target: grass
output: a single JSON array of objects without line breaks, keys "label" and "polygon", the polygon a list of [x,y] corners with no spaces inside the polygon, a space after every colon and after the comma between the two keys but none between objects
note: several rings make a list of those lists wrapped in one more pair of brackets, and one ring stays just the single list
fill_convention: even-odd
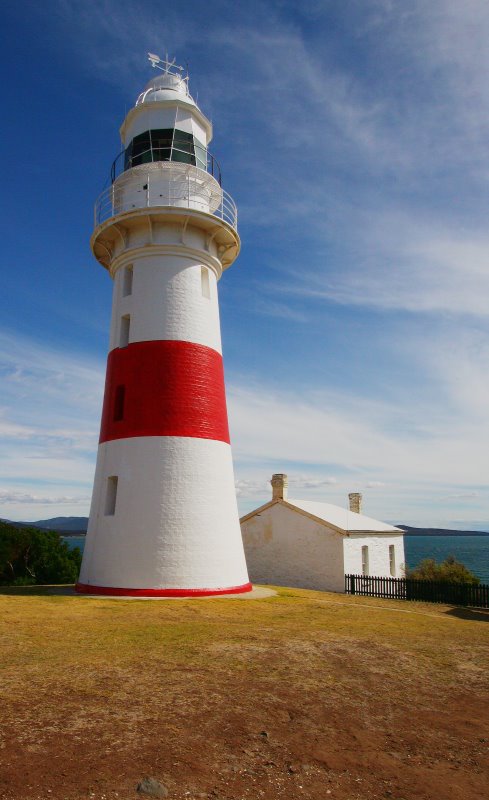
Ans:
[{"label": "grass", "polygon": [[201,665],[213,660],[212,652],[220,643],[219,664],[236,658],[235,647],[255,643],[257,647],[287,642],[354,641],[368,646],[369,642],[382,643],[417,658],[435,659],[438,666],[452,669],[457,661],[460,647],[464,648],[464,660],[478,663],[485,651],[480,619],[489,618],[484,612],[471,612],[474,621],[448,616],[449,608],[427,604],[383,601],[299,590],[278,590],[277,597],[243,602],[224,599],[164,601],[113,600],[49,595],[48,590],[22,590],[0,595],[0,613],[4,628],[1,645],[3,670],[33,667],[37,672],[50,671],[45,677],[50,679],[72,667],[80,671],[84,665],[107,662],[108,666],[128,666],[143,659],[158,660],[162,657],[170,664]]},{"label": "grass", "polygon": [[[303,779],[302,797],[322,798],[329,779],[337,798],[382,797],[368,782],[373,774],[367,759],[384,751],[386,737],[395,735],[404,770],[376,764],[385,786],[398,787],[405,799],[425,797],[414,779],[413,751],[422,770],[430,758],[449,769],[449,753],[457,748],[470,779],[464,790],[466,799],[481,792],[474,761],[475,734],[466,737],[462,712],[449,721],[449,708],[466,708],[476,732],[484,732],[482,701],[489,696],[486,676],[489,660],[489,613],[417,603],[407,603],[280,588],[275,597],[245,601],[228,599],[161,601],[95,599],[50,594],[46,589],[0,590],[0,669],[6,762],[6,784],[16,799],[43,797],[38,781],[51,781],[51,798],[83,798],[93,784],[73,767],[72,753],[82,751],[109,798],[132,787],[143,771],[162,774],[176,797],[192,796],[194,781],[226,798],[258,797],[247,793],[246,781],[253,773],[264,797],[277,798],[297,790],[295,773],[288,771],[295,759],[307,759],[311,769]],[[433,708],[432,731],[417,731],[414,718],[424,719]],[[437,789],[437,798],[458,798],[452,784]],[[28,791],[15,783],[22,768],[30,781]],[[330,753],[333,733],[337,752],[343,754],[345,768]],[[259,739],[261,729],[272,731],[274,744]],[[356,737],[356,757],[350,755],[352,737]],[[29,756],[21,768],[19,747]],[[363,781],[361,794],[356,795],[355,781]],[[325,766],[325,747],[334,766]],[[274,750],[268,761],[261,749]],[[430,787],[425,775],[419,785]]]}]

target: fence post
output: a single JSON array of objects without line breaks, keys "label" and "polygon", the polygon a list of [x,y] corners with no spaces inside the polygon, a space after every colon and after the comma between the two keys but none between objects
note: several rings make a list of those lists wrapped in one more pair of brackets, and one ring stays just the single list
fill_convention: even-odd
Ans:
[{"label": "fence post", "polygon": [[469,604],[468,600],[469,590],[469,585],[465,583],[464,582],[461,586],[462,590],[460,599],[461,603],[461,605],[466,606],[470,605]]},{"label": "fence post", "polygon": [[349,576],[350,580],[350,594],[355,595],[355,578],[354,574]]}]

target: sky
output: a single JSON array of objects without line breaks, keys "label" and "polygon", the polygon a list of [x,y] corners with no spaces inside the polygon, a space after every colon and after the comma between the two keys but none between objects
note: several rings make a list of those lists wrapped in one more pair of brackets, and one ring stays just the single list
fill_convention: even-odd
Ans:
[{"label": "sky", "polygon": [[188,63],[191,93],[215,126],[211,150],[221,164],[224,187],[236,200],[242,248],[238,261],[224,274],[219,286],[226,384],[239,508],[242,514],[269,500],[271,473],[287,472],[291,496],[346,505],[348,491],[363,492],[365,514],[394,523],[488,530],[489,288],[489,4],[484,0],[265,0],[247,4],[213,0],[172,5],[146,0],[7,0],[2,4],[3,106],[2,313],[0,317],[0,517],[22,521],[88,514],[97,446],[111,310],[111,280],[89,251],[94,205],[120,147],[118,127],[153,73],[146,55],[149,51]]}]

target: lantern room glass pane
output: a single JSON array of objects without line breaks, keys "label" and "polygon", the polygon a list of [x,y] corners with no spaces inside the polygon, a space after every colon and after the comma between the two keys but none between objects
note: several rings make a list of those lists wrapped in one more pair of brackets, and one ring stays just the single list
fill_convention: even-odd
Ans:
[{"label": "lantern room glass pane", "polygon": [[182,163],[187,163],[195,165],[194,144],[193,135],[176,129],[174,132],[172,155],[171,160]]},{"label": "lantern room glass pane", "polygon": [[194,145],[196,160],[196,166],[204,170],[208,169],[207,168],[207,153],[206,149],[202,144],[195,140]]},{"label": "lantern room glass pane", "polygon": [[151,155],[151,141],[149,132],[146,132],[135,137],[132,142],[131,166],[135,166],[141,164],[150,162],[152,160]]},{"label": "lantern room glass pane", "polygon": [[174,130],[172,129],[156,129],[149,131],[150,135],[152,148],[152,161],[169,161],[171,158],[171,148]]},{"label": "lantern room glass pane", "polygon": [[124,166],[125,170],[142,164],[159,161],[171,161],[195,165],[204,170],[207,168],[207,155],[205,147],[194,140],[193,134],[176,129],[154,129],[135,136],[126,149]]}]

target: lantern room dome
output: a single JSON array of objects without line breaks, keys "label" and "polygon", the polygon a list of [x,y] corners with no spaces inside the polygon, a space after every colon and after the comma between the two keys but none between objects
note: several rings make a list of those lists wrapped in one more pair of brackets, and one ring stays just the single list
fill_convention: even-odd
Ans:
[{"label": "lantern room dome", "polygon": [[158,102],[170,100],[181,99],[194,105],[196,105],[188,90],[188,78],[174,72],[165,72],[156,76],[148,82],[144,90],[139,96],[136,102],[136,106],[150,102]]}]

